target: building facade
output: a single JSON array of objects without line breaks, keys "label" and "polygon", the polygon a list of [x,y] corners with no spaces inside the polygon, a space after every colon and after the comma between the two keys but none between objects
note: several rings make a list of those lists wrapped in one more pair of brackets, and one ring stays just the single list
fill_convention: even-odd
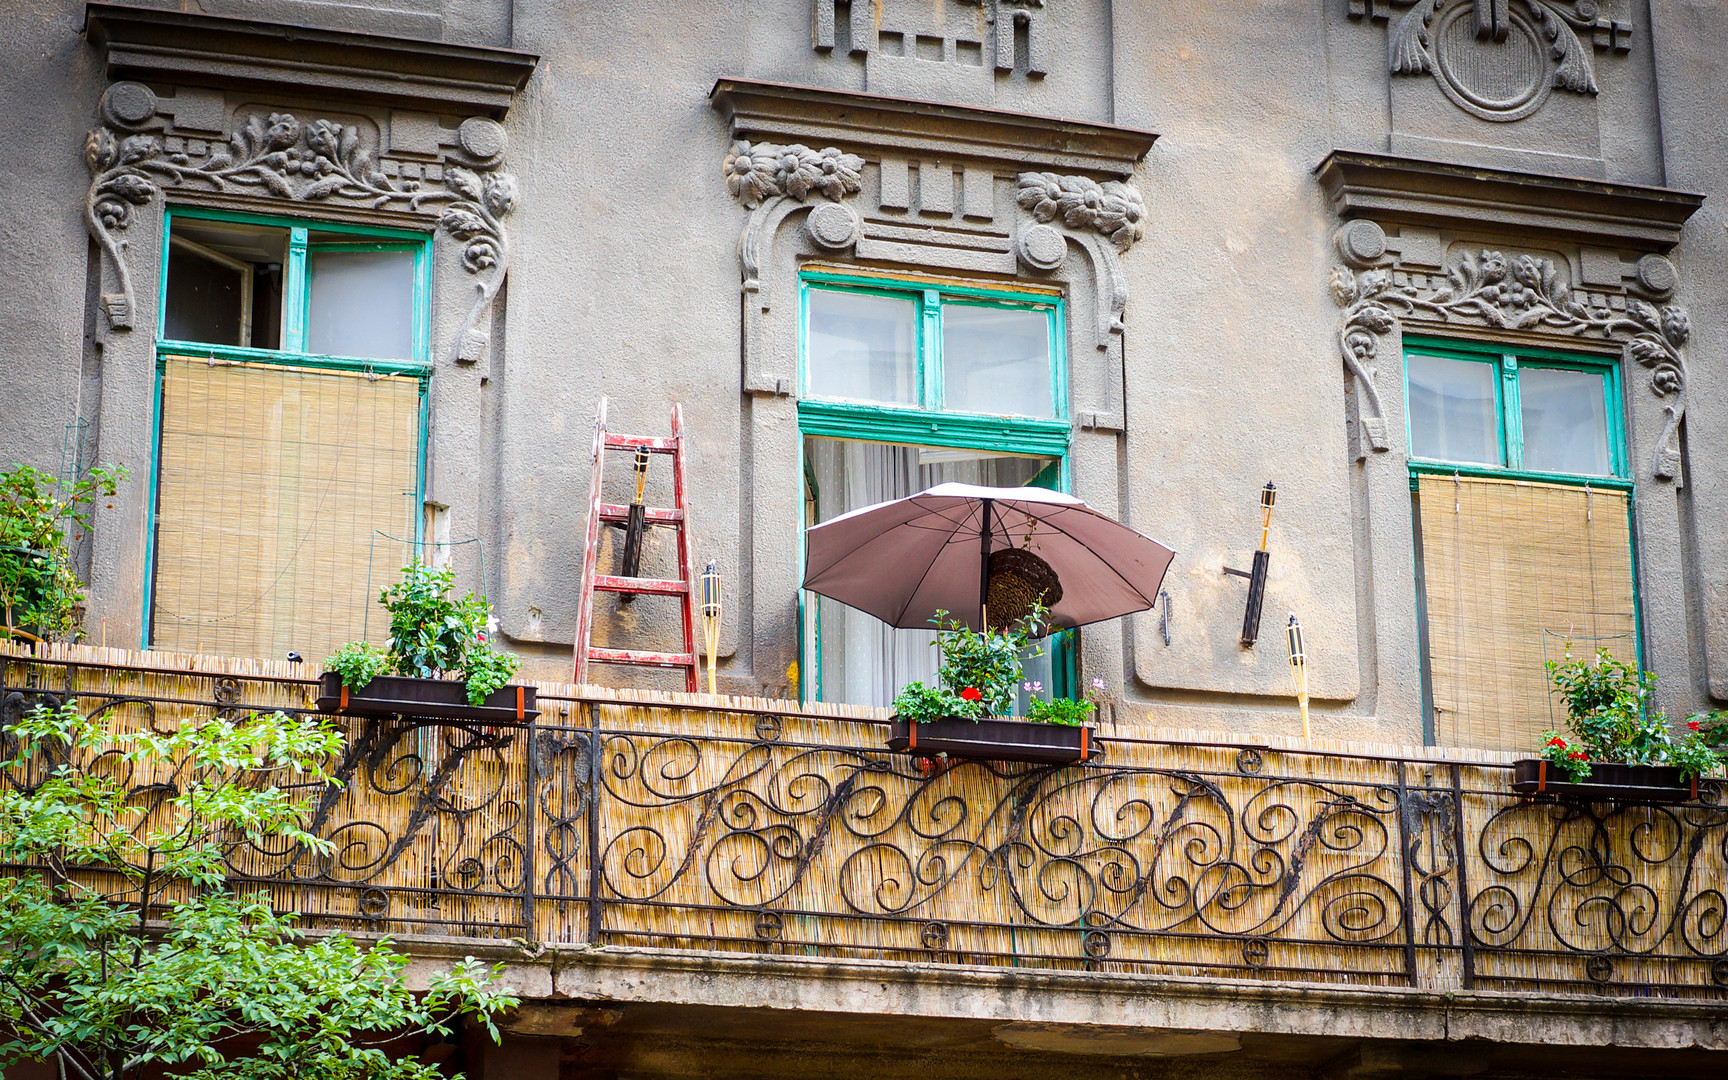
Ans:
[{"label": "building facade", "polygon": [[[87,642],[132,650],[316,662],[346,640],[384,634],[373,598],[408,558],[448,561],[493,603],[503,641],[534,679],[570,679],[596,406],[607,398],[611,429],[661,435],[677,402],[690,434],[688,517],[694,558],[720,569],[728,607],[719,649],[721,693],[817,705],[882,706],[929,667],[928,640],[800,591],[804,528],[945,480],[1063,488],[1179,551],[1153,610],[1059,636],[1034,669],[1044,694],[1103,682],[1103,731],[1125,740],[1188,731],[1276,742],[1301,733],[1281,626],[1294,613],[1305,628],[1317,745],[1387,744],[1436,761],[1498,761],[1557,724],[1542,663],[1600,647],[1658,673],[1661,707],[1682,717],[1728,698],[1728,217],[1728,18],[1709,0],[1321,0],[1183,4],[1122,0],[753,0],[739,5],[520,0],[231,0],[137,5],[40,1],[9,16],[9,303],[0,306],[0,457],[69,475],[103,462],[131,470],[84,545]],[[1664,919],[1697,921],[1698,990],[1652,1004],[1551,980],[1523,1011],[1516,977],[1464,1005],[1278,980],[1208,997],[1184,974],[1016,974],[967,967],[962,949],[923,966],[857,944],[844,971],[760,957],[748,968],[670,949],[609,967],[510,955],[537,1000],[488,1070],[575,1075],[760,1075],[818,1065],[959,1075],[1021,1067],[1193,1075],[1521,1074],[1709,1075],[1728,1044],[1721,896],[1685,881]],[[676,649],[674,601],[643,597],[596,610],[595,642],[632,649]],[[1276,485],[1263,631],[1242,645],[1245,582],[1268,480]],[[1406,921],[1410,993],[1457,985],[1421,964]],[[682,689],[658,675],[606,670],[611,685]],[[1715,818],[1685,824],[1701,849],[1722,843]],[[1426,817],[1399,802],[1405,854]],[[645,557],[665,577],[671,542],[660,534]],[[1643,909],[1616,892],[1611,919]]]}]

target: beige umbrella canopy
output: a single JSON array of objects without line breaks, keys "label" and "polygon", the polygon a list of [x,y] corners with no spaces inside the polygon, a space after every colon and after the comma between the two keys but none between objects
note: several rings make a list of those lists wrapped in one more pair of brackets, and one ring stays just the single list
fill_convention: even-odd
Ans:
[{"label": "beige umbrella canopy", "polygon": [[973,629],[981,626],[987,599],[993,625],[1005,620],[1002,606],[1040,593],[1050,610],[1050,629],[1084,625],[1153,607],[1174,550],[1096,511],[1072,496],[1039,488],[995,488],[948,483],[905,498],[861,508],[810,529],[807,534],[805,588],[867,612],[896,627],[924,628],[940,609]]}]

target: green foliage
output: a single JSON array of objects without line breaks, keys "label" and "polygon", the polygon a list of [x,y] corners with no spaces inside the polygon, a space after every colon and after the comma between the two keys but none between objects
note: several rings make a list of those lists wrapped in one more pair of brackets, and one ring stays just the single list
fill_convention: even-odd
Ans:
[{"label": "green foliage", "polygon": [[53,640],[75,640],[81,632],[74,610],[86,598],[72,565],[72,547],[90,529],[90,513],[96,499],[115,495],[118,483],[130,475],[124,467],[95,467],[62,491],[58,477],[26,465],[19,465],[0,473],[0,622],[8,631],[27,628],[37,636]]},{"label": "green foliage", "polygon": [[[1603,649],[1590,661],[1573,659],[1569,643],[1563,662],[1547,661],[1546,668],[1554,690],[1566,703],[1571,742],[1555,731],[1544,732],[1543,757],[1566,770],[1575,781],[1589,778],[1591,762],[1674,765],[1690,776],[1707,775],[1721,766],[1723,758],[1713,733],[1717,727],[1705,728],[1706,719],[1692,716],[1677,736],[1664,715],[1652,703],[1656,676],[1617,659]],[[1716,713],[1707,719],[1714,726]]]},{"label": "green foliage", "polygon": [[926,723],[949,717],[964,717],[977,718],[980,707],[978,702],[964,700],[945,688],[927,686],[918,680],[908,684],[895,699],[893,706],[896,714],[902,719],[918,723]]},{"label": "green foliage", "polygon": [[1030,700],[1027,719],[1037,722],[1077,726],[1085,724],[1091,717],[1097,705],[1089,698],[1075,700],[1058,698],[1046,701],[1037,697]]},{"label": "green foliage", "polygon": [[480,705],[487,695],[504,686],[520,665],[517,656],[494,652],[488,644],[490,609],[484,598],[469,592],[457,600],[450,595],[455,585],[454,570],[447,566],[437,570],[416,561],[403,568],[401,582],[381,590],[380,602],[390,614],[390,636],[387,651],[365,643],[347,644],[326,662],[326,669],[339,673],[348,689],[358,690],[387,669],[404,676],[430,678],[453,672],[464,676],[469,704]]},{"label": "green foliage", "polygon": [[[241,845],[328,854],[333,845],[305,831],[310,798],[330,783],[325,766],[342,748],[342,737],[324,718],[276,713],[111,738],[72,706],[36,710],[5,730],[6,759],[0,762],[0,861],[40,868],[0,879],[0,1074],[19,1060],[47,1060],[74,1080],[120,1080],[162,1070],[199,1080],[435,1080],[435,1068],[383,1049],[406,1032],[448,1035],[463,1016],[474,1017],[496,1038],[493,1016],[515,1004],[472,959],[433,979],[418,997],[404,981],[408,959],[383,942],[365,948],[340,934],[309,941],[260,897],[236,894],[225,885],[228,856]],[[131,784],[169,775],[174,783],[134,789]],[[78,870],[110,870],[106,880]]]},{"label": "green foliage", "polygon": [[352,690],[357,690],[368,684],[376,677],[391,669],[392,663],[391,656],[386,650],[367,642],[356,642],[345,645],[325,662],[325,668],[340,675],[345,685]]},{"label": "green foliage", "polygon": [[940,609],[931,621],[939,629],[936,645],[940,652],[936,688],[916,681],[907,685],[896,699],[895,708],[902,716],[910,716],[906,709],[923,715],[940,706],[944,711],[937,715],[976,719],[1011,715],[1023,670],[1022,654],[1046,623],[1047,609],[1038,603],[1024,619],[1001,631],[973,631]]}]

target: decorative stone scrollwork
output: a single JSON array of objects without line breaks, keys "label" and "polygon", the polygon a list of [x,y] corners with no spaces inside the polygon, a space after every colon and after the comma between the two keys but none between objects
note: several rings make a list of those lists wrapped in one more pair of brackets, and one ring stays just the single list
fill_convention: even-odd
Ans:
[{"label": "decorative stone scrollwork", "polygon": [[457,359],[471,362],[485,353],[485,335],[475,329],[506,277],[508,248],[503,223],[516,206],[514,177],[493,168],[502,157],[505,131],[493,120],[477,117],[463,122],[456,141],[474,168],[452,163],[426,171],[434,182],[388,176],[376,152],[364,146],[360,128],[328,119],[302,120],[288,112],[254,114],[238,120],[227,142],[212,142],[199,161],[186,147],[186,139],[169,139],[163,131],[141,131],[121,137],[109,125],[143,129],[152,120],[156,106],[155,94],[138,84],[117,83],[104,94],[101,113],[109,123],[88,132],[84,158],[93,178],[86,199],[85,225],[114,269],[119,291],[101,296],[112,329],[130,329],[135,312],[134,293],[121,234],[131,224],[133,209],[150,204],[166,187],[219,194],[244,194],[303,203],[324,203],[421,213],[439,212],[438,227],[463,244],[462,266],[477,278],[477,298],[462,327]]},{"label": "decorative stone scrollwork", "polygon": [[1060,221],[1092,258],[1097,284],[1096,340],[1100,348],[1110,351],[1124,329],[1122,319],[1129,291],[1118,257],[1145,235],[1145,206],[1138,190],[1120,181],[1098,182],[1083,176],[1062,176],[1045,172],[1020,173],[1017,182],[1017,203],[1033,217],[1015,236],[1014,250],[1021,263],[1037,271],[1052,271],[1064,261],[1066,246],[1061,235],[1050,223]]},{"label": "decorative stone scrollwork", "polygon": [[[1687,311],[1677,303],[1654,304],[1634,296],[1612,304],[1601,294],[1571,289],[1551,259],[1524,254],[1509,256],[1491,249],[1465,255],[1423,284],[1397,282],[1391,269],[1379,268],[1357,273],[1342,265],[1331,272],[1331,291],[1342,312],[1338,336],[1343,360],[1361,392],[1360,434],[1364,444],[1377,452],[1389,449],[1384,408],[1375,380],[1380,336],[1392,331],[1403,317],[1483,326],[1495,329],[1545,332],[1572,339],[1588,338],[1620,342],[1623,360],[1650,370],[1649,389],[1661,401],[1667,418],[1651,473],[1660,480],[1681,480],[1679,429],[1686,407],[1686,369],[1682,350],[1692,331]],[[1635,273],[1639,283],[1659,299],[1674,287],[1673,264],[1652,254],[1640,262]]]},{"label": "decorative stone scrollwork", "polygon": [[1391,26],[1388,39],[1388,66],[1392,75],[1432,75],[1446,95],[1461,108],[1485,120],[1506,121],[1521,119],[1540,108],[1553,88],[1580,94],[1598,94],[1591,57],[1591,45],[1598,51],[1628,52],[1632,30],[1630,23],[1601,16],[1598,0],[1349,0],[1349,15],[1391,22],[1394,8],[1408,8]]}]

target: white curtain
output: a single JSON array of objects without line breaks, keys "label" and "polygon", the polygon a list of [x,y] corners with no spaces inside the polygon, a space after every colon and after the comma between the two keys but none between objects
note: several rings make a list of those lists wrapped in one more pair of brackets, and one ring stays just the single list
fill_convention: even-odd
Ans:
[{"label": "white curtain", "polygon": [[[1024,486],[1048,463],[1049,459],[995,456],[973,452],[902,445],[812,438],[805,442],[807,521],[812,525],[858,508],[914,494],[937,484],[951,482],[1003,487]],[[888,706],[908,681],[933,679],[937,665],[934,630],[893,628],[868,614],[823,597],[816,597],[816,623],[811,642],[818,653],[821,697],[825,701]]]}]

